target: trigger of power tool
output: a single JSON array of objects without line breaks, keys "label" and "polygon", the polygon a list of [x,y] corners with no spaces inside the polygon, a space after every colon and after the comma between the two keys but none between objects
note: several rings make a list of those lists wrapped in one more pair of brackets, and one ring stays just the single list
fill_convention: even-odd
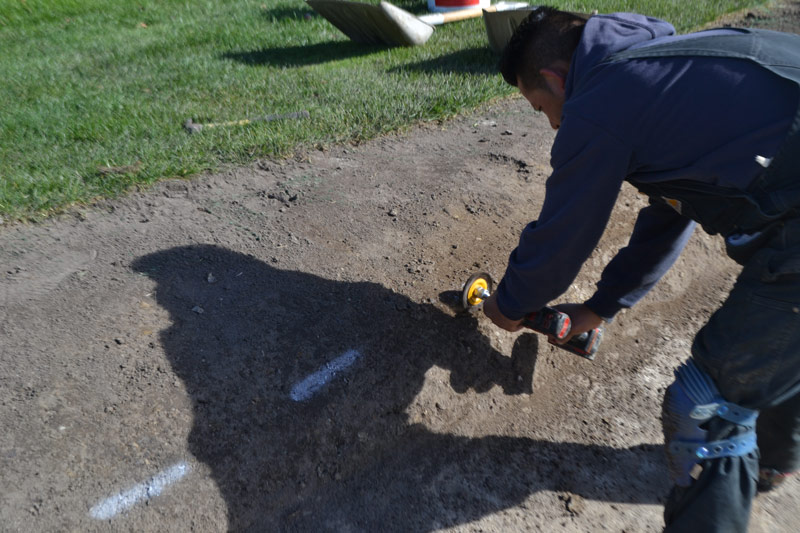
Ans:
[{"label": "trigger of power tool", "polygon": [[[522,323],[526,327],[535,331],[549,336],[556,340],[561,340],[567,337],[571,329],[571,319],[567,314],[546,306],[525,316]],[[552,340],[548,341],[557,347],[571,352],[590,360],[594,359],[602,338],[603,332],[602,328],[597,328],[573,337],[567,342],[559,345]],[[472,275],[465,285],[462,295],[462,303],[467,309],[481,304],[484,300],[490,297],[493,283],[490,276],[486,273]]]}]

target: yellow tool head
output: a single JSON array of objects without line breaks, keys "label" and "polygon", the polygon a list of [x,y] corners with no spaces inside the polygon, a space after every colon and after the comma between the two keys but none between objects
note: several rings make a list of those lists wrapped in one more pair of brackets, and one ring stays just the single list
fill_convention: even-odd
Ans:
[{"label": "yellow tool head", "polygon": [[488,273],[477,273],[470,277],[465,284],[462,293],[462,305],[466,310],[479,305],[483,302],[484,298],[482,294],[486,295],[483,291],[491,293],[493,289],[493,283],[491,277]]}]

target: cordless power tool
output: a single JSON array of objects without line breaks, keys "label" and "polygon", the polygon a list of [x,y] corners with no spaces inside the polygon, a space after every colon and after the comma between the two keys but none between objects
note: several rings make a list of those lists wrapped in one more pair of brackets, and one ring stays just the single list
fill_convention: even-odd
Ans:
[{"label": "cordless power tool", "polygon": [[[523,318],[523,325],[528,328],[540,333],[547,335],[550,343],[557,347],[571,352],[590,360],[594,359],[603,335],[603,329],[599,327],[572,337],[569,341],[563,344],[558,344],[549,338],[561,341],[569,335],[571,328],[571,320],[568,314],[546,306],[541,309],[528,315]],[[489,274],[483,272],[475,274],[468,279],[462,292],[462,304],[465,309],[473,308],[482,304],[484,300],[490,297],[493,289],[493,281]]]}]

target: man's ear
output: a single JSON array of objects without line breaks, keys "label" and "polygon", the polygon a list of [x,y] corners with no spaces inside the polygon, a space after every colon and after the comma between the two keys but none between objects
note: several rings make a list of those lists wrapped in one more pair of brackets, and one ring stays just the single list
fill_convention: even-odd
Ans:
[{"label": "man's ear", "polygon": [[564,96],[565,92],[566,72],[562,72],[562,69],[557,67],[555,68],[548,68],[540,69],[539,73],[541,74],[552,93],[558,96]]}]

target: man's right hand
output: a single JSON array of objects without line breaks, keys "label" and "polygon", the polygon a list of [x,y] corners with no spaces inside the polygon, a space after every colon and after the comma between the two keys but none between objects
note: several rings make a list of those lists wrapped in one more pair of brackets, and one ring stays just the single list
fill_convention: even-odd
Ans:
[{"label": "man's right hand", "polygon": [[573,337],[600,327],[604,322],[602,318],[583,304],[568,304],[558,304],[554,308],[570,316],[571,324],[570,334],[560,341],[551,338],[550,340],[556,344],[565,344]]},{"label": "man's right hand", "polygon": [[512,320],[504,316],[498,307],[495,294],[493,293],[488,299],[484,300],[483,307],[484,314],[497,326],[509,332],[514,332],[523,328],[522,319],[516,320]]}]

